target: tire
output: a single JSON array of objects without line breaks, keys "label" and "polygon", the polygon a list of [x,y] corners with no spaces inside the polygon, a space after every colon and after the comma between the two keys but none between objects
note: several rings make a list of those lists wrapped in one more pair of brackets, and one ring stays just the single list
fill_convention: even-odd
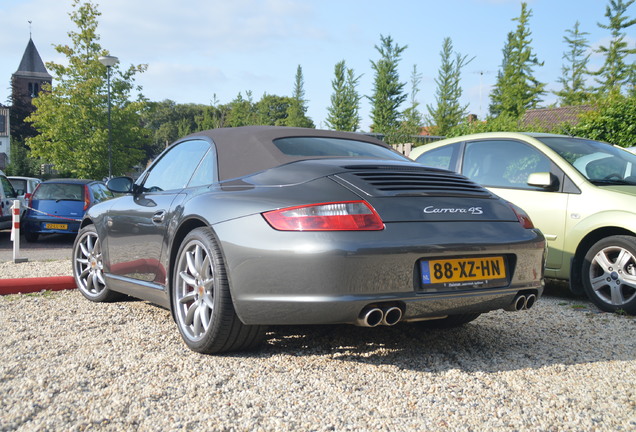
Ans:
[{"label": "tire", "polygon": [[622,311],[632,314],[636,314],[636,237],[630,236],[617,236],[608,237],[599,241],[592,246],[585,256],[582,267],[582,277],[584,289],[591,301],[603,311],[612,312]]},{"label": "tire", "polygon": [[72,253],[73,274],[79,291],[89,300],[96,302],[108,302],[117,300],[123,297],[122,294],[109,290],[106,284],[103,273],[103,261],[101,247],[101,243],[95,228],[93,225],[87,225],[80,230],[74,242]]},{"label": "tire", "polygon": [[473,321],[478,318],[482,314],[478,313],[471,313],[465,314],[450,315],[446,318],[433,320],[423,321],[419,323],[419,325],[426,328],[435,329],[448,329],[458,327]]},{"label": "tire", "polygon": [[234,309],[224,262],[219,246],[212,232],[206,228],[196,228],[185,237],[179,248],[172,274],[173,280],[171,295],[172,312],[182,337],[188,347],[195,352],[210,354],[250,349],[260,344],[264,338],[265,326],[245,326],[239,319]]}]

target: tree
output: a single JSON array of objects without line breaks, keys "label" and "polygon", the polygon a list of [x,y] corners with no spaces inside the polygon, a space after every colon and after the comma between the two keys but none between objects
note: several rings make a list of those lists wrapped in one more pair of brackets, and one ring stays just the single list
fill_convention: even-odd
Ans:
[{"label": "tree", "polygon": [[343,60],[335,65],[334,72],[335,77],[332,81],[333,92],[330,99],[331,103],[326,121],[328,127],[334,130],[355,132],[359,128],[360,120],[359,111],[361,98],[356,89],[360,76],[355,76],[353,69],[346,68],[345,60]]},{"label": "tree", "polygon": [[419,103],[417,99],[417,95],[419,92],[419,85],[422,79],[422,74],[417,72],[417,66],[413,64],[413,67],[410,79],[411,89],[409,96],[409,106],[402,114],[402,122],[400,130],[401,134],[407,139],[415,135],[419,135],[423,124],[423,118],[421,113],[418,108],[419,107]]},{"label": "tree", "polygon": [[375,62],[371,62],[372,68],[375,72],[373,95],[369,97],[372,107],[371,111],[372,127],[373,132],[387,135],[396,132],[399,127],[400,114],[399,107],[406,100],[407,96],[403,91],[405,84],[399,81],[398,66],[401,54],[408,46],[398,46],[390,36],[385,37],[381,35],[381,46],[375,45],[375,49],[380,53],[380,59]]},{"label": "tree", "polygon": [[256,116],[255,107],[252,98],[252,94],[251,90],[246,92],[247,99],[244,99],[240,92],[235,99],[229,103],[229,111],[227,115],[226,122],[227,126],[232,127],[237,127],[256,124]]},{"label": "tree", "polygon": [[595,52],[605,55],[605,61],[603,66],[593,74],[597,76],[596,81],[599,85],[597,92],[602,95],[612,92],[621,92],[623,88],[631,83],[632,88],[628,87],[627,91],[633,91],[634,80],[633,82],[635,65],[626,63],[627,56],[636,53],[636,48],[628,48],[625,30],[636,23],[636,19],[630,19],[625,15],[629,6],[633,4],[635,0],[628,0],[626,3],[621,0],[610,0],[605,15],[609,21],[606,25],[598,23],[599,28],[607,29],[611,31],[611,40],[609,46],[600,46]]},{"label": "tree", "polygon": [[291,104],[291,97],[272,95],[265,93],[259,101],[255,104],[256,118],[256,124],[261,125],[284,126],[286,125],[288,109]]},{"label": "tree", "polygon": [[293,96],[292,97],[287,112],[287,117],[285,122],[285,126],[314,128],[315,126],[312,120],[306,115],[307,109],[304,88],[304,80],[302,71],[302,67],[298,65],[295,79]]},{"label": "tree", "polygon": [[435,80],[437,85],[436,96],[436,106],[427,105],[428,111],[434,125],[435,134],[440,135],[446,135],[451,128],[456,126],[467,116],[467,112],[468,105],[462,105],[460,101],[462,90],[460,85],[461,81],[461,72],[464,67],[474,59],[470,59],[466,56],[453,51],[453,47],[452,40],[448,37],[444,39],[441,53],[441,64],[438,76]]},{"label": "tree", "polygon": [[[53,163],[58,171],[68,172],[77,177],[102,178],[108,174],[109,141],[108,137],[106,69],[97,59],[109,53],[99,45],[98,23],[97,19],[101,14],[95,5],[89,2],[84,3],[74,0],[73,5],[74,10],[68,15],[79,30],[68,32],[72,45],[55,45],[56,52],[66,56],[68,65],[47,63],[47,67],[54,73],[56,86],[46,86],[33,101],[37,109],[28,119],[40,134],[27,140],[27,144],[31,147],[33,155]],[[134,86],[134,75],[145,71],[146,65],[131,66],[123,71],[116,65],[111,70],[112,132],[112,161],[113,173],[117,174],[129,171],[131,167],[140,162],[143,156],[142,147],[147,140],[141,126],[140,114],[146,105],[141,95],[135,102],[128,101],[131,91],[140,89]]]},{"label": "tree", "polygon": [[545,84],[538,82],[533,74],[533,66],[543,66],[543,63],[538,61],[530,45],[532,41],[530,37],[531,33],[528,27],[529,18],[533,15],[524,1],[522,7],[520,16],[512,20],[518,22],[515,32],[509,33],[507,43],[504,49],[504,60],[502,64],[502,71],[499,75],[495,88],[491,95],[491,113],[495,115],[504,114],[519,118],[527,109],[536,108],[541,101],[540,97],[545,93]]},{"label": "tree", "polygon": [[592,94],[585,83],[585,77],[588,73],[587,66],[590,58],[590,54],[585,54],[589,45],[585,36],[590,33],[579,31],[580,22],[576,21],[573,29],[566,30],[567,35],[563,37],[568,46],[568,51],[564,53],[562,58],[568,62],[562,65],[562,75],[557,81],[562,84],[562,90],[553,93],[560,98],[561,106],[579,105],[588,102]]},{"label": "tree", "polygon": [[587,138],[606,142],[625,147],[629,147],[634,145],[634,137],[636,134],[636,97],[632,96],[626,96],[616,92],[612,92],[606,97],[598,101],[596,110],[587,112],[582,115],[578,124],[569,128],[566,133]]}]

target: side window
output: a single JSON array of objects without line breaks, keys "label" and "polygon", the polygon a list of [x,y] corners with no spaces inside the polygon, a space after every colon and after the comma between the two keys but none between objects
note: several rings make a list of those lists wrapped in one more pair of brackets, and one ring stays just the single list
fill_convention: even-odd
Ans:
[{"label": "side window", "polygon": [[537,172],[550,172],[551,164],[547,157],[534,148],[522,142],[511,140],[492,140],[490,141],[476,141],[467,143],[464,154],[462,172],[467,177],[485,186],[508,188],[535,189],[527,184],[528,175]]},{"label": "side window", "polygon": [[92,184],[91,187],[95,202],[101,202],[109,199],[113,197],[113,195],[104,185],[100,184]]},{"label": "side window", "polygon": [[460,143],[444,146],[443,146],[420,155],[415,161],[429,167],[451,170],[455,168],[453,163],[456,159],[456,155],[460,145]]},{"label": "side window", "polygon": [[3,176],[0,176],[0,181],[2,189],[3,187],[4,194],[6,198],[17,198],[17,196],[11,184],[7,178]]},{"label": "side window", "polygon": [[215,153],[211,148],[205,156],[197,168],[189,183],[188,182],[188,187],[194,187],[208,185],[215,181],[215,161],[216,163]]},{"label": "side window", "polygon": [[152,192],[170,190],[181,189],[187,186],[202,158],[210,148],[210,144],[202,140],[193,140],[180,143],[168,150],[152,167],[148,175],[143,184],[143,190]]}]

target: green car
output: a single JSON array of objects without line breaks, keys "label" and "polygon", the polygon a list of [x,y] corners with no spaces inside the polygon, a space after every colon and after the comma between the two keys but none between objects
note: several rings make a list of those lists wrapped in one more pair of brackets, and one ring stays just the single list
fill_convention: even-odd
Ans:
[{"label": "green car", "polygon": [[577,294],[585,294],[601,309],[607,311],[622,311],[636,315],[636,155],[625,150],[602,142],[560,135],[532,133],[507,133],[501,132],[469,135],[443,140],[415,148],[409,156],[423,165],[456,171],[483,185],[501,197],[523,208],[546,237],[549,248],[545,273],[547,278],[569,280],[570,289]]}]

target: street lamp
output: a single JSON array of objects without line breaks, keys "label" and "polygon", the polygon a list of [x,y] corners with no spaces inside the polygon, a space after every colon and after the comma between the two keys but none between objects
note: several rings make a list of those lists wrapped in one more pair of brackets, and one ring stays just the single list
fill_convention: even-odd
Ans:
[{"label": "street lamp", "polygon": [[115,65],[119,62],[118,58],[114,56],[102,56],[98,59],[107,69],[107,78],[108,100],[108,160],[109,164],[108,177],[111,178],[112,174],[112,149],[111,126],[111,107],[110,84],[110,75],[111,67]]}]

